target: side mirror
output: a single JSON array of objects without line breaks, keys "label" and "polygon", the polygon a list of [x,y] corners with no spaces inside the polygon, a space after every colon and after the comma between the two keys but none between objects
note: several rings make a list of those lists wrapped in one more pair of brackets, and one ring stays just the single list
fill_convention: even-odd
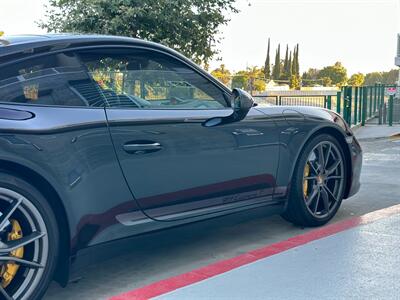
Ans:
[{"label": "side mirror", "polygon": [[231,102],[231,107],[233,108],[233,112],[231,115],[224,117],[217,117],[206,120],[203,124],[203,126],[210,127],[216,126],[229,123],[236,122],[243,120],[246,116],[251,108],[256,105],[251,95],[245,91],[240,89],[234,89],[232,93]]},{"label": "side mirror", "polygon": [[233,113],[235,120],[235,121],[239,121],[245,118],[250,109],[254,106],[254,101],[251,95],[245,91],[240,89],[234,89],[232,93],[231,104],[232,107],[234,111]]}]

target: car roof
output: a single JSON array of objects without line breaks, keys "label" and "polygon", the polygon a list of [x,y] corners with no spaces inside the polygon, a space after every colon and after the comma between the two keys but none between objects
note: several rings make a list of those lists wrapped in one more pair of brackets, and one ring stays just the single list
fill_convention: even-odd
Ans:
[{"label": "car roof", "polygon": [[67,49],[79,46],[101,45],[105,44],[110,45],[136,45],[149,47],[169,52],[182,58],[183,56],[177,52],[160,44],[147,41],[141,39],[117,36],[107,35],[69,34],[55,34],[33,35],[26,35],[4,36],[0,37],[0,64],[8,59],[24,56],[28,56],[35,53],[46,52],[53,50]]}]

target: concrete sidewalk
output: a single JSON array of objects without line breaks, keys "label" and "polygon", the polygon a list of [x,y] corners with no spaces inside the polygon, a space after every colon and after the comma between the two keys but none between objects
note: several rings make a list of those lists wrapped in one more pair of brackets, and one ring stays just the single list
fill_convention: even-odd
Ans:
[{"label": "concrete sidewalk", "polygon": [[[215,275],[215,270],[221,267],[217,264],[197,270],[112,298],[113,300],[154,299],[164,300],[185,299],[400,299],[400,254],[400,204],[393,207],[374,212],[358,218],[327,226],[312,233],[306,234],[286,242],[286,246],[280,245],[259,249],[257,253],[263,253],[266,257],[247,264],[241,262],[247,258],[242,255],[237,258],[239,266]],[[247,254],[258,256],[256,252]],[[314,236],[316,240],[307,240]]]},{"label": "concrete sidewalk", "polygon": [[358,140],[362,141],[363,140],[368,140],[386,138],[396,135],[400,135],[400,125],[394,125],[392,126],[384,125],[366,124],[366,126],[360,127],[354,129],[355,136],[356,136]]}]

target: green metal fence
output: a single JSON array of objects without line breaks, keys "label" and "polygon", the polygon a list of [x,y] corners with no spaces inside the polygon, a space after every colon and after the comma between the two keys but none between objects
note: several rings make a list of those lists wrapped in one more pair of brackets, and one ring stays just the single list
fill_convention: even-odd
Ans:
[{"label": "green metal fence", "polygon": [[385,89],[389,87],[396,87],[393,85],[385,85],[377,83],[371,86],[362,86],[358,87],[350,86],[344,86],[334,96],[330,91],[329,95],[323,95],[319,93],[312,94],[309,90],[307,95],[301,95],[294,90],[292,96],[289,91],[284,95],[275,96],[273,95],[255,95],[256,102],[263,104],[264,103],[276,105],[305,106],[314,106],[327,108],[333,110],[342,115],[346,122],[351,125],[359,125],[364,126],[367,121],[376,117],[378,124],[387,124],[392,125],[394,120],[393,114],[394,110],[394,96],[385,96]]},{"label": "green metal fence", "polygon": [[[347,123],[353,125],[361,124],[363,127],[367,121],[376,117],[378,124],[388,124],[390,127],[395,122],[399,121],[397,114],[395,107],[395,96],[393,95],[389,96],[385,95],[385,89],[391,87],[400,88],[393,85],[376,84],[372,86],[352,87],[343,87],[341,93],[345,94],[342,100],[346,110],[342,114]],[[340,98],[339,92],[338,94]],[[338,112],[340,112],[339,108]]]}]

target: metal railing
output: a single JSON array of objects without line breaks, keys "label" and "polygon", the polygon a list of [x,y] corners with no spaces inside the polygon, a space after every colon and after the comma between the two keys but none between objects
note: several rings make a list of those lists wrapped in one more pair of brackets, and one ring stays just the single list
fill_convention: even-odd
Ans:
[{"label": "metal railing", "polygon": [[[295,106],[314,106],[321,107],[333,110],[342,115],[346,122],[350,125],[359,125],[364,126],[367,121],[374,118],[378,118],[378,124],[387,124],[391,127],[394,122],[400,122],[400,99],[396,101],[395,96],[389,96],[385,95],[385,88],[397,86],[392,85],[377,84],[370,86],[362,86],[358,87],[350,86],[343,86],[340,91],[288,91],[266,92],[262,94],[253,96],[258,104],[264,104],[282,105]],[[398,91],[400,87],[397,87]]]}]

